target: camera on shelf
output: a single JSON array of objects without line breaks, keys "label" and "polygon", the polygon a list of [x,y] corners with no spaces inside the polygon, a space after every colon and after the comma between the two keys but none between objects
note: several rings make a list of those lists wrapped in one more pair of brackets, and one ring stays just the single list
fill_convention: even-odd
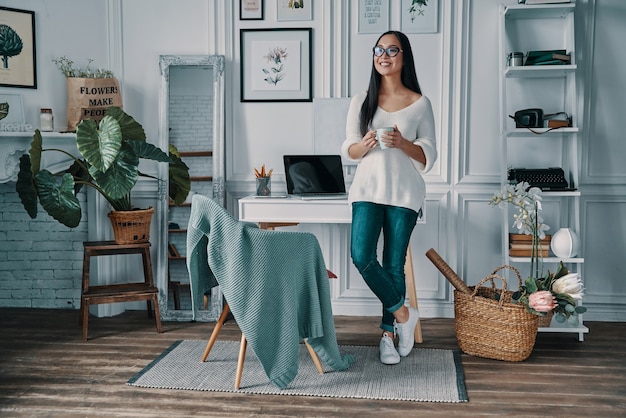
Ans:
[{"label": "camera on shelf", "polygon": [[533,108],[535,109],[527,109],[516,111],[514,117],[511,117],[515,120],[516,128],[543,128],[543,109]]},{"label": "camera on shelf", "polygon": [[534,108],[520,110],[515,112],[514,116],[509,115],[509,117],[515,120],[516,128],[544,128],[555,129],[565,127],[572,127],[572,117],[564,112],[559,112],[551,114],[545,114],[542,109]]}]

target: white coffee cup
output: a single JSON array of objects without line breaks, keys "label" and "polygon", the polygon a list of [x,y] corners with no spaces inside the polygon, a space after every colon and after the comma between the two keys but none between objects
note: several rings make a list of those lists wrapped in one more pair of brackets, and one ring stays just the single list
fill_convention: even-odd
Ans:
[{"label": "white coffee cup", "polygon": [[382,139],[382,135],[385,133],[394,131],[394,127],[382,127],[384,128],[380,128],[376,129],[376,138],[378,142],[381,149],[386,149],[388,148],[385,143]]}]

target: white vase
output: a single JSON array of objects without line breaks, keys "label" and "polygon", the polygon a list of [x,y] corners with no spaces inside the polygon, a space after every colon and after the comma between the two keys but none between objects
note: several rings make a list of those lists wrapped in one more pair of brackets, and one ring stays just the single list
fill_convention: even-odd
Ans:
[{"label": "white vase", "polygon": [[560,258],[569,258],[574,257],[578,254],[579,248],[579,238],[575,231],[570,228],[560,228],[552,237],[550,245],[554,255]]}]

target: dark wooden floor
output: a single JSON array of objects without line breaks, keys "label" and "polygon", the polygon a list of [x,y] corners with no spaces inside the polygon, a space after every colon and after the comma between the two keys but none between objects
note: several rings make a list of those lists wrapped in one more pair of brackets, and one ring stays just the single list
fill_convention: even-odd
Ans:
[{"label": "dark wooden floor", "polygon": [[[624,323],[588,322],[590,332],[583,343],[573,334],[539,333],[533,354],[521,364],[462,356],[469,402],[456,404],[255,395],[136,388],[125,385],[127,381],[175,341],[181,339],[206,339],[214,324],[165,322],[163,334],[156,334],[153,320],[148,320],[144,312],[129,312],[113,318],[94,318],[90,319],[89,342],[82,343],[77,311],[1,308],[0,313],[0,416],[21,417],[93,417],[256,416],[447,416],[542,416],[609,417],[626,416],[626,327]],[[335,317],[339,344],[378,345],[377,319],[367,317]],[[424,347],[457,348],[453,319],[424,319],[423,323]],[[235,323],[229,320],[221,334],[221,339],[238,340],[240,335]]]}]

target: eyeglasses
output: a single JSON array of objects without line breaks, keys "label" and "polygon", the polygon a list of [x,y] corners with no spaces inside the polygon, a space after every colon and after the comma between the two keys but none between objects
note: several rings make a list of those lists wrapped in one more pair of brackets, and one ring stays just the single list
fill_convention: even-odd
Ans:
[{"label": "eyeglasses", "polygon": [[389,57],[393,57],[397,56],[399,52],[403,51],[399,48],[394,46],[386,48],[386,49],[380,46],[377,46],[373,48],[373,52],[374,56],[379,57],[380,57],[386,52],[387,56]]}]

